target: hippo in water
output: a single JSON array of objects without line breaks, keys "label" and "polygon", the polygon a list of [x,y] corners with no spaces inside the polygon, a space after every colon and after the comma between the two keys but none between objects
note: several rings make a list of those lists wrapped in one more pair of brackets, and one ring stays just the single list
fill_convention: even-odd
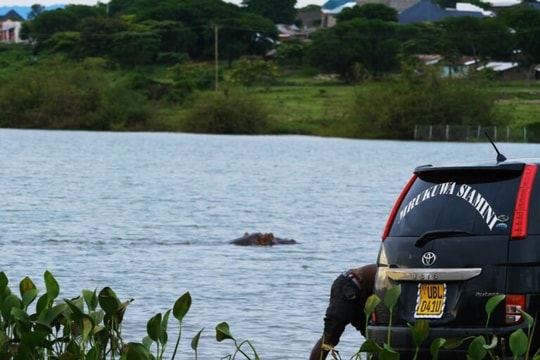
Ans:
[{"label": "hippo in water", "polygon": [[276,237],[271,233],[250,233],[252,234],[246,232],[242,237],[230,241],[231,244],[245,246],[269,246],[281,244],[296,244],[297,242],[292,239],[284,239]]}]

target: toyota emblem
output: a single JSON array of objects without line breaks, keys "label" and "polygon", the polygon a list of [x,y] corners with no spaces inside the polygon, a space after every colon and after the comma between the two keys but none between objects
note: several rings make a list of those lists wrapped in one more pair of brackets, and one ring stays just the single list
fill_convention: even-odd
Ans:
[{"label": "toyota emblem", "polygon": [[433,252],[425,252],[422,256],[421,261],[422,259],[422,264],[426,266],[430,266],[434,264],[436,260],[437,257],[436,256]]}]

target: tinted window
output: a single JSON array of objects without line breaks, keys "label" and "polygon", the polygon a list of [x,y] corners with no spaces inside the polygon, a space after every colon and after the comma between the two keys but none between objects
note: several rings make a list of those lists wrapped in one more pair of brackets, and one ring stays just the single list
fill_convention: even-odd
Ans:
[{"label": "tinted window", "polygon": [[511,227],[516,198],[520,180],[519,171],[471,170],[446,170],[421,173],[403,200],[394,220],[389,236],[419,236],[428,231],[447,230],[464,231],[479,235],[498,234],[509,234]]}]

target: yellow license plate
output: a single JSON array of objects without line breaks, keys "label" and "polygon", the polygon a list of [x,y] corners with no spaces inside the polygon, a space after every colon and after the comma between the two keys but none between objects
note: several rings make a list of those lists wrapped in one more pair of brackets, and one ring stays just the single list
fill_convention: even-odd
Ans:
[{"label": "yellow license plate", "polygon": [[442,317],[446,302],[446,284],[432,283],[418,283],[418,294],[414,317],[417,318],[440,318]]}]

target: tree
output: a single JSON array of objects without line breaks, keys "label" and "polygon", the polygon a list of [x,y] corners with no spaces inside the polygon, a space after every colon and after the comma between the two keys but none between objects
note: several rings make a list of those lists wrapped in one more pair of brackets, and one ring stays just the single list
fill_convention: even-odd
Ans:
[{"label": "tree", "polygon": [[296,7],[296,0],[243,0],[242,5],[250,12],[258,14],[273,21],[274,23],[283,24],[292,24],[296,18],[297,12]]},{"label": "tree", "polygon": [[34,18],[30,23],[28,29],[28,39],[33,39],[36,43],[36,51],[39,51],[43,49],[45,41],[58,32],[69,31],[76,31],[79,20],[74,14],[69,12],[64,9],[55,9],[57,10],[43,12]]},{"label": "tree", "polygon": [[115,34],[129,30],[129,25],[119,18],[87,18],[82,21],[79,27],[80,35],[79,49],[78,53],[81,58],[88,57],[102,57],[106,58],[110,57],[111,51],[114,49],[113,38]]},{"label": "tree", "polygon": [[456,49],[459,54],[472,56],[482,58],[503,58],[511,54],[510,35],[509,29],[498,21],[491,18],[459,17],[450,17],[439,22],[439,26],[443,28],[442,39]]},{"label": "tree", "polygon": [[359,64],[370,73],[378,75],[398,68],[399,38],[399,27],[397,23],[379,20],[371,20],[359,18],[350,21],[338,22],[334,27],[321,30],[313,34],[309,54],[312,64],[326,71],[338,73],[345,78],[354,78],[354,69]]},{"label": "tree", "polygon": [[401,54],[406,57],[419,54],[439,54],[441,51],[440,44],[440,40],[443,36],[443,29],[435,24],[428,22],[420,22],[406,25],[401,25],[400,29],[401,49]]},{"label": "tree", "polygon": [[[239,17],[244,13],[238,6],[218,0],[185,0],[180,2],[176,0],[163,0],[151,7],[146,7],[137,13],[135,21],[140,23],[144,23],[150,21],[157,21],[161,22],[168,21],[178,22],[186,28],[190,30],[188,55],[193,59],[198,60],[213,58],[214,48],[214,26],[219,25],[226,19],[234,19]],[[144,0],[137,0],[138,4]]]},{"label": "tree", "polygon": [[506,9],[499,14],[500,18],[503,23],[512,28],[513,32],[514,50],[519,53],[518,60],[523,67],[528,68],[528,78],[532,77],[534,70],[536,64],[540,63],[540,27],[537,25],[540,24],[540,11],[539,11],[527,5],[518,7]]},{"label": "tree", "polygon": [[274,24],[268,19],[256,14],[245,13],[237,17],[221,20],[219,24],[219,51],[228,61],[229,68],[233,61],[244,55],[250,55],[263,56],[273,45],[273,40],[277,38],[277,30]]},{"label": "tree", "polygon": [[31,6],[31,10],[27,17],[28,20],[32,20],[33,19],[40,14],[45,10],[45,7],[39,4],[34,4]]},{"label": "tree", "polygon": [[28,28],[23,31],[25,38],[35,40],[36,44],[36,51],[40,51],[46,48],[45,42],[58,32],[73,32],[78,31],[83,20],[90,18],[105,18],[106,13],[102,7],[94,7],[83,5],[69,5],[64,8],[51,11],[45,11],[40,13],[29,23]]},{"label": "tree", "polygon": [[336,17],[338,21],[347,21],[355,19],[355,18],[376,19],[387,21],[397,22],[397,12],[395,9],[382,4],[371,3],[360,6],[355,6],[351,8],[346,8],[340,13]]}]

